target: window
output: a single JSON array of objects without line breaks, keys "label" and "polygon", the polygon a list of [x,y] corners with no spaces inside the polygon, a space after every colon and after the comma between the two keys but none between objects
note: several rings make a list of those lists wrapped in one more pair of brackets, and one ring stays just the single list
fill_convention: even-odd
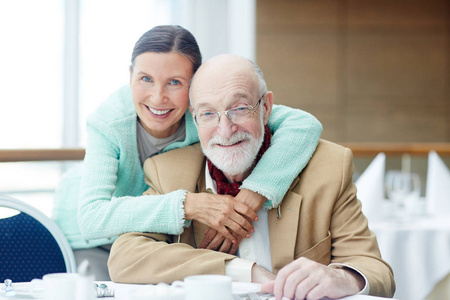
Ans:
[{"label": "window", "polygon": [[62,100],[62,83],[61,76],[62,72],[63,34],[63,11],[62,2],[58,0],[35,1],[31,0],[21,0],[17,1],[0,1],[0,27],[2,43],[0,50],[0,80],[1,84],[0,117],[0,148],[43,148],[62,147],[62,122],[61,114]]},{"label": "window", "polygon": [[[118,0],[0,0],[0,30],[1,34],[0,65],[1,98],[0,103],[0,149],[23,149],[85,147],[86,139],[85,121],[87,116],[103,101],[118,88],[129,82],[129,67],[132,50],[137,39],[146,31],[158,24],[178,24],[188,29],[196,36],[204,59],[220,53],[236,53],[254,59],[255,0],[134,0],[130,1]],[[53,194],[62,175],[74,163],[45,162],[21,163],[0,163],[0,192],[26,201],[42,210],[47,214],[51,214]]]}]

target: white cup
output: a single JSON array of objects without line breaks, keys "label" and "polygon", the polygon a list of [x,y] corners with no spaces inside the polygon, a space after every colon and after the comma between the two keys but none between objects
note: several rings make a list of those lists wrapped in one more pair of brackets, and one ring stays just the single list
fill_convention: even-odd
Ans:
[{"label": "white cup", "polygon": [[195,275],[184,278],[184,284],[186,291],[186,300],[232,300],[232,281],[231,277],[223,275]]},{"label": "white cup", "polygon": [[57,300],[61,299],[68,300],[92,300],[96,298],[93,277],[85,276],[75,273],[53,273],[44,275],[42,280],[40,279],[32,279],[30,287],[30,293],[33,298],[42,298],[46,300]]}]

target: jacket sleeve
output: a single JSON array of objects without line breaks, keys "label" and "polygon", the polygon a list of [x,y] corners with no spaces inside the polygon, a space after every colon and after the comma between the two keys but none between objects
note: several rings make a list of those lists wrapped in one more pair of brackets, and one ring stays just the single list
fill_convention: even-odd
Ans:
[{"label": "jacket sleeve", "polygon": [[243,182],[241,188],[245,188],[259,193],[268,199],[263,206],[271,208],[278,206],[294,180],[307,164],[317,147],[322,130],[322,125],[315,117],[304,111],[280,105],[274,105],[267,125],[273,133],[270,147],[264,154],[250,175]]},{"label": "jacket sleeve", "polygon": [[332,241],[332,263],[340,263],[349,265],[364,274],[369,282],[370,289],[369,294],[375,296],[392,297],[395,290],[395,286],[392,269],[381,257],[375,235],[369,230],[367,220],[361,211],[361,203],[356,196],[356,188],[352,181],[353,167],[351,150],[347,148],[344,151],[341,184],[339,194],[332,211],[333,216],[331,220],[330,228]]},{"label": "jacket sleeve", "polygon": [[176,280],[182,280],[187,276],[201,274],[225,274],[225,261],[235,258],[235,256],[224,253],[203,249],[196,249],[185,243],[172,243],[172,236],[162,234],[140,233],[133,232],[121,235],[114,243],[111,249],[108,265],[109,272],[111,279],[115,282],[125,283],[156,284],[160,282],[171,283]]}]

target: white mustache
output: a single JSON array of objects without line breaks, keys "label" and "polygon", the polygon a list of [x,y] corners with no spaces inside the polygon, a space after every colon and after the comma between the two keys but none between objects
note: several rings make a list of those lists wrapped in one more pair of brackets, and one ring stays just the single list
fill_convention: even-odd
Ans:
[{"label": "white mustache", "polygon": [[226,146],[233,145],[242,141],[248,140],[246,141],[251,141],[253,137],[250,133],[246,132],[238,132],[234,134],[228,139],[226,139],[220,136],[214,136],[210,139],[208,143],[208,147],[211,147],[215,145],[222,145]]}]

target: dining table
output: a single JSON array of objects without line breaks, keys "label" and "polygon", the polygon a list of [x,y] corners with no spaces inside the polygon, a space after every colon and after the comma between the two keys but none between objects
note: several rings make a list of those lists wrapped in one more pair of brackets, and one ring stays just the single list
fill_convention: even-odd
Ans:
[{"label": "dining table", "polygon": [[[130,284],[118,283],[110,281],[96,281],[97,286],[102,286],[108,290],[108,296],[104,297],[99,297],[96,299],[110,300],[141,300],[145,299],[152,300],[157,295],[161,296],[161,287],[165,288],[165,289],[169,294],[172,287],[178,289],[180,288],[165,284],[151,285],[153,284]],[[241,282],[232,282],[232,300],[275,300],[274,296],[270,294],[265,294],[260,292],[260,285],[255,283]],[[39,300],[44,300],[44,298],[33,298],[30,294],[30,282],[22,282],[13,284],[16,293],[12,296],[6,296],[4,286],[0,287],[0,300],[28,300],[32,299]],[[386,300],[386,298],[364,295],[355,295],[339,298],[342,300]],[[156,299],[164,299],[164,297],[159,297]],[[283,298],[283,300],[288,300],[288,298]],[[158,289],[159,293],[155,293]]]},{"label": "dining table", "polygon": [[[422,300],[426,299],[440,281],[446,278],[450,272],[450,215],[446,214],[432,214],[422,213],[426,210],[419,209],[412,213],[406,215],[401,218],[395,218],[387,216],[383,219],[369,222],[369,227],[376,235],[382,258],[389,263],[393,270],[396,287],[396,291],[394,297],[401,300]],[[446,295],[443,299],[448,299]]]}]

